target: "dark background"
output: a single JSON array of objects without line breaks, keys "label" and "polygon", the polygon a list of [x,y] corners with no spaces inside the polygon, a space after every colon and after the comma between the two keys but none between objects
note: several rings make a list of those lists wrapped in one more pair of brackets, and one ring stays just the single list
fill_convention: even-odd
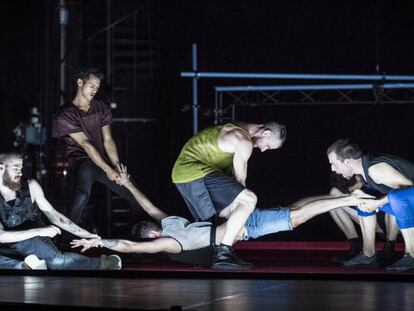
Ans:
[{"label": "dark background", "polygon": [[[157,64],[153,78],[145,82],[134,96],[118,97],[119,108],[113,111],[115,117],[141,117],[155,120],[145,123],[127,124],[114,124],[113,129],[121,155],[141,189],[157,204],[168,212],[187,215],[184,203],[170,181],[171,168],[183,144],[192,135],[191,92],[192,80],[180,78],[180,71],[191,71],[191,43],[197,43],[199,51],[199,71],[234,72],[364,74],[413,74],[414,31],[413,6],[409,1],[224,1],[123,1],[111,1],[115,12],[127,3],[131,7],[144,4],[147,9]],[[365,152],[383,152],[396,154],[414,161],[412,149],[413,125],[413,105],[372,104],[258,106],[244,107],[237,110],[237,118],[244,121],[261,122],[274,120],[286,125],[288,129],[288,140],[281,150],[262,153],[255,151],[249,163],[248,185],[259,197],[258,207],[269,207],[280,204],[284,205],[305,196],[329,192],[328,178],[330,169],[325,154],[326,148],[339,137],[351,137],[358,141]],[[1,106],[0,141],[2,150],[11,150],[15,139],[12,131],[19,122],[28,122],[30,107],[38,106],[43,114],[43,122],[49,133],[52,117],[59,107],[59,45],[58,0],[2,0],[1,5],[1,36],[0,59],[1,85],[0,94]],[[101,63],[88,59],[85,38],[104,27],[105,1],[92,0],[88,1],[66,1],[69,11],[67,47],[68,80],[75,67],[86,64],[102,67]],[[214,104],[213,87],[217,85],[310,84],[314,81],[247,80],[201,79],[199,83],[200,129],[213,123],[211,112]],[[294,233],[278,234],[278,238],[319,239],[343,239],[328,215],[322,215],[306,224]],[[42,181],[52,202],[66,196],[70,197],[66,185],[55,172],[57,144],[49,136],[47,145],[43,147],[48,174]],[[112,96],[104,84],[99,95],[106,100]],[[69,101],[72,96],[68,90],[64,97]]]}]

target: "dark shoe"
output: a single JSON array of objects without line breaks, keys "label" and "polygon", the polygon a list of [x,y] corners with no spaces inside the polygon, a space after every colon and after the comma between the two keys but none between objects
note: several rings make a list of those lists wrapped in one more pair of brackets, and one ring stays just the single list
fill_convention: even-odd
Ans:
[{"label": "dark shoe", "polygon": [[405,253],[403,257],[392,265],[387,267],[386,270],[389,271],[406,271],[414,269],[414,258],[410,256],[410,254],[409,253]]},{"label": "dark shoe", "polygon": [[122,262],[121,258],[117,255],[113,255],[105,256],[107,255],[102,255],[100,259],[100,265],[99,269],[102,270],[120,270],[122,267]]},{"label": "dark shoe", "polygon": [[358,255],[342,263],[346,267],[378,267],[379,265],[376,259],[376,256],[374,255],[370,257],[366,256],[362,251]]},{"label": "dark shoe", "polygon": [[376,232],[376,239],[384,241],[388,240],[386,238],[386,234],[383,232]]},{"label": "dark shoe", "polygon": [[378,261],[381,266],[388,266],[392,263],[393,259],[394,252],[395,248],[395,241],[392,241],[386,240],[384,244],[383,249],[377,256],[377,259]]},{"label": "dark shoe", "polygon": [[211,268],[217,270],[244,270],[252,268],[252,264],[243,261],[233,254],[233,251],[231,246],[221,244],[221,245],[216,246],[215,255],[214,261]]},{"label": "dark shoe", "polygon": [[349,240],[350,246],[348,251],[347,252],[347,253],[341,255],[335,258],[335,261],[342,264],[347,261],[351,259],[360,253],[362,249],[362,241],[358,238],[354,238]]}]

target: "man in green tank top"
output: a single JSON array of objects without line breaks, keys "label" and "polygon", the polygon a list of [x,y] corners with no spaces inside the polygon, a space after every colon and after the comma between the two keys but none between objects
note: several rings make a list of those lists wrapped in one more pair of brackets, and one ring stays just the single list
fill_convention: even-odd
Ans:
[{"label": "man in green tank top", "polygon": [[172,175],[172,180],[183,197],[196,221],[206,220],[216,215],[227,219],[226,231],[221,243],[216,249],[215,258],[212,269],[246,269],[252,266],[240,260],[232,252],[232,246],[238,234],[242,229],[247,219],[255,208],[257,200],[256,195],[246,187],[247,163],[252,153],[253,148],[257,147],[262,151],[281,148],[286,138],[286,127],[273,121],[265,124],[242,123],[238,122],[209,127],[191,138],[184,146],[173,168]]}]

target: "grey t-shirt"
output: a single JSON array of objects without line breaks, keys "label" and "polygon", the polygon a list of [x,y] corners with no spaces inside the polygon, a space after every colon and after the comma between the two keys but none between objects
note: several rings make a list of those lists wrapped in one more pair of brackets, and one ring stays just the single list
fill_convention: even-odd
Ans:
[{"label": "grey t-shirt", "polygon": [[213,227],[212,223],[208,222],[196,222],[192,223],[186,219],[178,216],[171,216],[164,218],[161,222],[162,230],[161,237],[170,237],[176,240],[181,246],[183,251],[199,249],[210,245],[211,241],[211,231]]}]

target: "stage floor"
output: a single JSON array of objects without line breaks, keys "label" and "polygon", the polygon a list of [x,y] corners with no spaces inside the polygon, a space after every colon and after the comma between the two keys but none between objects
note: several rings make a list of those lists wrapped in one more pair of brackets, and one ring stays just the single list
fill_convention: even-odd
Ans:
[{"label": "stage floor", "polygon": [[[346,249],[346,243],[307,242],[248,242],[237,245],[237,252],[241,257],[254,263],[255,267],[251,270],[234,272],[218,271],[171,262],[165,255],[141,255],[137,257],[125,257],[124,268],[120,271],[0,271],[0,305],[3,310],[145,310],[294,310],[332,310],[336,311],[365,310],[414,310],[414,273],[387,273],[384,268],[360,268],[356,269],[344,268],[331,260]],[[398,257],[402,254],[402,245],[398,244]]]},{"label": "stage floor", "polygon": [[46,309],[53,310],[115,309],[126,310],[236,310],[240,311],[255,310],[333,310],[337,311],[364,310],[390,310],[411,311],[414,307],[414,285],[410,282],[361,281],[327,280],[279,280],[243,279],[192,279],[170,278],[134,278],[130,279],[116,278],[33,276],[4,276],[0,277],[1,305],[3,310],[10,310],[14,306],[21,310],[42,310]]}]

